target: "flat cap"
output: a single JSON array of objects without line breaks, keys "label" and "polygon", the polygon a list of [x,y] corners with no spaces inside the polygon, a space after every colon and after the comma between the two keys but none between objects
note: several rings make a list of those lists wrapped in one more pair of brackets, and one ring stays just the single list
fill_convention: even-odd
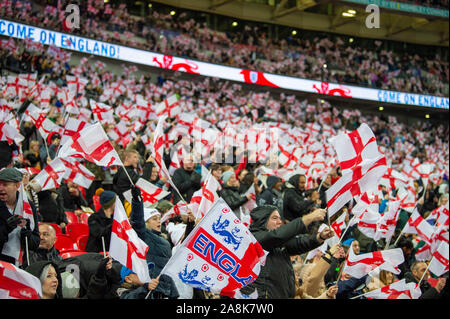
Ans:
[{"label": "flat cap", "polygon": [[0,181],[4,181],[21,182],[23,178],[23,174],[17,169],[13,167],[9,168],[5,168],[1,170],[0,171]]}]

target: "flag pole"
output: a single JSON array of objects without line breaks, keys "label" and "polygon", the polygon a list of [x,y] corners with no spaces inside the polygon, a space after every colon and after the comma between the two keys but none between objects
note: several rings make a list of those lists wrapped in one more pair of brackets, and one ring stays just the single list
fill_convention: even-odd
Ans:
[{"label": "flag pole", "polygon": [[28,237],[25,236],[25,246],[27,261],[28,266],[30,263],[29,255],[28,242]]},{"label": "flag pole", "polygon": [[105,258],[107,257],[106,252],[105,243],[104,236],[100,237],[102,238],[102,243],[104,255],[104,259]]}]

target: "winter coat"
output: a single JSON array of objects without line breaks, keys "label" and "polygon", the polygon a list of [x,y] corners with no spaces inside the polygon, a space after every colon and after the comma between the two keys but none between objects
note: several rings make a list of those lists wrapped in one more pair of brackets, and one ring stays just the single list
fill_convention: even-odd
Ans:
[{"label": "winter coat", "polygon": [[314,207],[314,202],[306,199],[302,196],[300,191],[298,188],[299,173],[290,178],[284,187],[283,198],[283,218],[290,221],[298,217],[301,217],[309,213]]},{"label": "winter coat", "polygon": [[66,223],[67,225],[68,221],[64,212],[64,208],[61,195],[59,195],[55,198],[51,190],[46,190],[38,193],[39,211],[42,218],[42,222],[53,223],[57,224]]},{"label": "winter coat", "polygon": [[87,242],[85,251],[90,252],[97,252],[95,253],[103,252],[103,248],[102,237],[104,237],[105,250],[106,248],[107,250],[110,244],[111,234],[112,230],[113,218],[109,218],[105,215],[104,211],[101,207],[96,213],[90,215],[88,219],[89,232],[89,236]]},{"label": "winter coat", "polygon": [[59,187],[57,191],[58,192],[63,204],[63,207],[64,211],[70,211],[72,212],[78,209],[81,209],[81,206],[88,206],[88,204],[82,194],[79,191],[79,196],[74,196],[70,194],[68,189],[67,184],[64,184]]},{"label": "winter coat", "polygon": [[[143,240],[149,247],[146,257],[147,262],[149,266],[149,273],[151,278],[156,278],[161,272],[164,267],[172,256],[172,248],[170,243],[162,237],[160,232],[153,230],[147,229],[145,225],[144,216],[143,203],[132,198],[132,210],[130,216],[130,222],[133,228],[136,232],[139,238]],[[179,295],[174,282],[168,275],[161,275],[158,286],[152,293],[160,293],[170,298],[177,298]]]},{"label": "winter coat", "polygon": [[[175,185],[178,189],[180,193],[183,197],[185,201],[189,203],[195,191],[199,190],[201,187],[201,174],[194,171],[186,171],[183,167],[179,167],[181,168],[176,169],[173,175],[172,180]],[[175,191],[171,193],[173,193],[173,204],[178,203],[181,199],[177,192]]]},{"label": "winter coat", "polygon": [[[0,260],[15,264],[15,259],[10,256],[2,254],[5,244],[8,242],[10,233],[7,228],[7,219],[12,216],[4,202],[0,200]],[[35,226],[33,230],[31,230],[31,237],[28,238],[28,247],[29,251],[35,250],[39,247],[40,241],[40,237],[38,225],[38,216],[34,205],[30,200],[31,211],[32,209],[34,220],[34,224]],[[21,247],[25,250],[25,241],[21,235],[20,241]],[[17,198],[19,196],[17,191]],[[20,237],[20,231],[19,234]]]},{"label": "winter coat", "polygon": [[219,193],[220,197],[222,197],[231,209],[237,213],[239,212],[239,207],[240,207],[248,201],[247,197],[239,193],[239,189],[236,187],[229,186],[225,184],[224,184],[222,189]]},{"label": "winter coat", "polygon": [[62,258],[58,249],[57,250],[54,246],[49,250],[48,250],[44,248],[39,248],[34,251],[30,252],[30,263],[28,264],[32,264],[39,261],[51,261],[57,263],[62,260]]},{"label": "winter coat", "polygon": [[272,205],[277,207],[279,212],[280,212],[280,216],[282,214],[283,206],[283,202],[282,194],[273,188],[275,184],[282,180],[281,179],[280,177],[270,175],[267,179],[266,183],[267,187],[260,195],[257,199],[257,205],[259,206],[268,205]]},{"label": "winter coat", "polygon": [[62,280],[60,271],[57,263],[50,261],[39,261],[32,264],[25,268],[26,269],[24,270],[33,275],[39,279],[41,279],[40,278],[45,266],[49,265],[47,264],[52,264],[56,271],[58,282],[58,284],[56,292],[54,299],[63,299],[62,290]]},{"label": "winter coat", "polygon": [[295,273],[289,256],[302,254],[318,247],[322,244],[317,240],[316,235],[305,235],[307,230],[301,218],[294,219],[289,223],[281,226],[277,229],[268,231],[266,227],[268,219],[276,207],[267,205],[255,208],[251,213],[252,222],[249,229],[261,245],[263,249],[269,252],[266,258],[265,265],[261,267],[260,273],[257,279],[252,283],[241,289],[241,292],[248,295],[257,290],[259,298],[282,299],[291,298],[295,298]]},{"label": "winter coat", "polygon": [[70,257],[62,260],[58,265],[61,272],[74,270],[79,274],[80,282],[80,289],[79,298],[96,299],[117,299],[118,297],[116,291],[120,287],[121,283],[120,271],[123,265],[113,259],[112,268],[101,275],[98,271],[99,266],[104,257],[103,255],[96,253],[86,253],[74,257]]}]

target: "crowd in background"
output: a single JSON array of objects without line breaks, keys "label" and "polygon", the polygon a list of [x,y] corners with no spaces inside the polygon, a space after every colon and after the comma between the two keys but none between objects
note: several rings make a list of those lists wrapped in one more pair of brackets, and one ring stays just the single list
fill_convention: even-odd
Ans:
[{"label": "crowd in background", "polygon": [[[370,45],[353,43],[341,36],[318,35],[314,37],[292,36],[281,39],[270,37],[262,27],[246,26],[237,32],[222,32],[215,30],[183,13],[174,15],[160,13],[154,10],[147,17],[139,17],[130,15],[125,4],[115,7],[102,1],[79,1],[81,27],[72,29],[70,33],[113,43],[118,43],[142,49],[210,62],[224,64],[240,68],[299,77],[335,83],[344,83],[361,86],[390,90],[442,96],[448,95],[448,61],[438,54],[424,55],[411,53],[409,49],[386,50],[382,41],[373,40]],[[64,32],[63,27],[65,1],[55,1],[9,2],[0,7],[0,13],[3,17]],[[50,20],[49,14],[59,18]]]}]

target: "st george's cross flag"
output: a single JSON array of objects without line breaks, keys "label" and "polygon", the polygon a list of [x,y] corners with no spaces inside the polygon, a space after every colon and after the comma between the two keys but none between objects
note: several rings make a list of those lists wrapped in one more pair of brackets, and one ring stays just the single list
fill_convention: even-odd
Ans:
[{"label": "st george's cross flag", "polygon": [[189,207],[193,213],[196,219],[201,218],[204,216],[218,199],[219,197],[218,192],[223,188],[213,175],[212,175],[210,171],[207,177],[201,188],[194,193],[189,204]]},{"label": "st george's cross flag", "polygon": [[431,272],[438,277],[442,275],[449,270],[449,246],[448,242],[442,242],[439,246],[437,250],[432,254],[433,257],[430,262],[429,267],[429,271]]},{"label": "st george's cross flag", "polygon": [[115,260],[134,272],[138,276],[139,280],[145,283],[150,281],[150,277],[146,257],[149,248],[147,244],[139,238],[135,231],[131,226],[121,201],[118,198],[115,203],[113,222],[109,250],[109,255]]},{"label": "st george's cross flag", "polygon": [[38,130],[42,137],[46,140],[48,136],[51,132],[58,132],[62,137],[64,128],[54,123],[45,116],[46,112],[38,108],[34,104],[30,104],[26,110],[25,109],[25,114],[30,117],[32,121]]},{"label": "st george's cross flag", "polygon": [[343,272],[348,274],[356,278],[361,278],[373,270],[378,267],[382,270],[386,270],[398,275],[401,271],[397,266],[404,262],[404,257],[401,248],[396,248],[394,249],[371,252],[363,254],[356,255],[353,251],[353,249],[349,249],[349,251],[343,270]]},{"label": "st george's cross flag", "polygon": [[37,183],[40,187],[40,191],[43,191],[60,187],[62,181],[66,173],[66,167],[62,159],[57,157],[46,166],[32,179],[33,183]]},{"label": "st george's cross flag", "polygon": [[63,178],[67,181],[71,181],[74,183],[87,189],[89,188],[95,178],[95,175],[76,159],[71,157],[66,158],[60,158],[65,167],[66,171]]},{"label": "st george's cross flag", "polygon": [[60,143],[61,145],[65,144],[68,140],[70,140],[72,136],[79,132],[86,127],[91,126],[87,122],[77,119],[70,117],[69,117],[66,122],[65,124],[63,133],[61,137],[61,141]]},{"label": "st george's cross flag", "polygon": [[160,103],[155,105],[155,112],[157,116],[167,115],[169,117],[174,117],[179,114],[181,113],[181,109],[179,99],[180,98],[176,95],[172,95],[170,96]]},{"label": "st george's cross flag", "polygon": [[168,275],[192,287],[233,298],[238,297],[240,289],[254,281],[258,276],[265,261],[266,253],[254,237],[235,215],[221,197],[211,208],[205,216],[183,242],[172,256],[160,274]]},{"label": "st george's cross flag", "polygon": [[[141,195],[144,205],[149,205],[153,204],[166,197],[171,193],[153,184],[142,178],[139,178],[135,185],[141,190]],[[123,193],[124,197],[127,201],[131,203],[132,199],[131,190],[127,190],[127,191]]]},{"label": "st george's cross flag", "polygon": [[434,227],[429,224],[419,213],[416,208],[401,232],[405,233],[409,233],[418,234],[420,238],[426,242],[426,243],[431,245],[433,241],[432,237],[434,232]]},{"label": "st george's cross flag", "polygon": [[176,216],[182,216],[180,215],[186,216],[188,215],[189,207],[189,205],[183,201],[179,201],[178,203],[173,206],[170,210],[163,214],[161,218],[161,224]]},{"label": "st george's cross flag", "polygon": [[376,289],[364,294],[365,297],[369,299],[418,299],[421,295],[421,291],[417,284],[412,282],[406,283],[405,279],[402,279],[391,284],[380,288]]},{"label": "st george's cross flag", "polygon": [[42,295],[42,288],[40,280],[26,271],[19,268],[12,264],[8,263],[4,261],[0,261],[0,299],[39,299]]},{"label": "st george's cross flag", "polygon": [[117,152],[108,138],[101,124],[98,122],[88,127],[86,127],[72,136],[71,139],[61,146],[58,152],[58,157],[72,157],[83,158],[100,166],[109,167],[113,165],[118,165],[123,166],[123,165]]}]

